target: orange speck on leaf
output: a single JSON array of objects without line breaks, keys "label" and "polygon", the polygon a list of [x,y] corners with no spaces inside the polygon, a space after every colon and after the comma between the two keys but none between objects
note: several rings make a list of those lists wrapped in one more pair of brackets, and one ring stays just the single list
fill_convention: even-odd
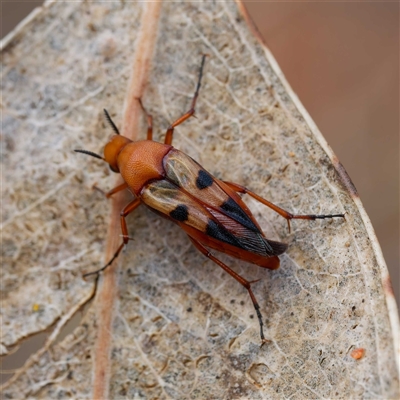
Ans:
[{"label": "orange speck on leaf", "polygon": [[357,348],[353,350],[352,350],[351,354],[350,352],[351,357],[357,360],[361,359],[364,355],[365,353],[365,349],[363,348]]}]

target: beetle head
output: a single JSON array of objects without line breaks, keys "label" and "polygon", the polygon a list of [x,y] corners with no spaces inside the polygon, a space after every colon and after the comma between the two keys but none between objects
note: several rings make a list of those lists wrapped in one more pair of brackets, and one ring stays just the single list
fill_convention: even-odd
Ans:
[{"label": "beetle head", "polygon": [[131,142],[131,140],[123,136],[119,135],[115,135],[111,137],[111,138],[104,148],[104,160],[109,164],[110,168],[113,172],[119,172],[117,160],[118,160],[118,156],[121,151],[125,146],[127,144]]},{"label": "beetle head", "polygon": [[105,116],[108,122],[116,134],[117,135],[112,136],[108,143],[106,145],[104,149],[104,157],[90,151],[84,150],[74,150],[77,152],[83,153],[105,161],[109,164],[111,171],[118,173],[119,171],[117,160],[120,152],[125,145],[131,142],[131,140],[121,135],[116,125],[115,125],[106,109],[104,109]]}]

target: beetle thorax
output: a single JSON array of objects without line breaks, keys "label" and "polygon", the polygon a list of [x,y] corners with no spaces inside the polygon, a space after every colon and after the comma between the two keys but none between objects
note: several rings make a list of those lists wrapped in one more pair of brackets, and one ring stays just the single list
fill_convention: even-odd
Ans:
[{"label": "beetle thorax", "polygon": [[164,177],[165,173],[163,165],[163,158],[170,150],[172,146],[148,140],[140,141],[128,143],[121,151],[118,157],[118,164],[119,170],[124,180],[135,194],[139,196],[143,187],[148,181],[156,179],[161,179]]}]

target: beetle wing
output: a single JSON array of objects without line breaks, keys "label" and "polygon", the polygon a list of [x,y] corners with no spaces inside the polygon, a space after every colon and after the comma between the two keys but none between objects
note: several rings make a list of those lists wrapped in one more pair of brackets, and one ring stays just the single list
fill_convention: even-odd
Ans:
[{"label": "beetle wing", "polygon": [[[287,246],[282,243],[271,241],[265,238],[259,226],[249,217],[248,212],[252,216],[249,210],[240,206],[237,202],[220,187],[217,180],[211,176],[212,184],[200,189],[190,179],[186,179],[185,187],[179,186],[174,182],[168,181],[169,174],[166,179],[151,182],[143,188],[140,198],[150,208],[178,224],[191,236],[207,246],[227,253],[237,258],[243,259],[270,268],[274,266],[263,264],[272,264],[260,259],[275,256],[284,252]],[[205,197],[201,197],[197,190],[204,190],[207,189]],[[180,183],[185,178],[180,175]],[[199,168],[198,164],[191,161],[195,166]],[[236,197],[240,198],[236,193]]]},{"label": "beetle wing", "polygon": [[217,212],[224,214],[228,216],[250,230],[258,233],[262,232],[260,227],[248,208],[237,193],[209,173],[198,163],[181,151],[174,149],[164,158],[164,166],[168,179],[209,209],[213,209]]},{"label": "beetle wing", "polygon": [[[208,235],[218,240],[222,234],[225,234],[224,230],[231,234],[242,243],[240,247],[249,251],[266,256],[277,255],[282,254],[286,249],[288,245],[281,243],[267,240],[257,222],[251,212],[238,194],[231,189],[228,185],[214,177],[209,173],[199,164],[187,155],[176,149],[172,149],[164,160],[164,167],[167,174],[167,178],[175,184],[183,191],[193,198],[199,203],[214,217],[212,221],[218,221],[218,231],[214,232],[212,224],[208,227]],[[235,241],[232,239],[231,244]]]},{"label": "beetle wing", "polygon": [[[280,264],[279,256],[268,256],[262,255],[245,250],[215,239],[195,229],[188,225],[179,224],[182,229],[192,238],[209,248],[219,251],[231,256],[257,265],[264,268],[273,269],[277,269]],[[285,244],[277,242],[272,242],[279,246]]]}]

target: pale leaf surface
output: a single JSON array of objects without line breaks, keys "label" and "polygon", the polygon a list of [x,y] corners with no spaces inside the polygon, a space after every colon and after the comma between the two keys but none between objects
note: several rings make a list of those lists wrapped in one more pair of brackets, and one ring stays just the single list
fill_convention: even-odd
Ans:
[{"label": "pale leaf surface", "polygon": [[[154,118],[157,141],[170,123],[187,109],[193,94],[202,52],[209,54],[195,118],[177,128],[173,144],[197,160],[217,177],[242,184],[293,213],[346,213],[346,220],[295,221],[289,234],[286,221],[267,208],[245,197],[268,237],[290,243],[279,270],[269,271],[221,255],[221,259],[249,280],[261,279],[253,288],[261,306],[269,342],[260,349],[259,327],[248,294],[237,282],[195,250],[181,230],[142,207],[129,218],[129,232],[134,239],[123,254],[113,328],[110,398],[352,398],[398,398],[398,370],[395,346],[398,328],[386,269],[378,243],[351,182],[281,74],[273,58],[252,33],[235,2],[164,3],[150,79],[142,102]],[[47,329],[53,336],[4,391],[6,398],[91,398],[93,350],[98,324],[91,299],[95,283],[81,279],[83,273],[100,267],[103,263],[109,203],[93,186],[109,189],[113,181],[107,166],[71,151],[78,147],[100,153],[111,131],[103,119],[102,109],[106,107],[119,125],[144,2],[86,2],[50,2],[11,38],[3,51],[3,132],[2,241],[3,245],[2,300],[2,354],[7,354],[25,338]],[[87,310],[79,326],[61,342],[53,340],[59,330],[87,302]],[[365,349],[365,356],[357,361],[350,354],[356,347]]]}]

